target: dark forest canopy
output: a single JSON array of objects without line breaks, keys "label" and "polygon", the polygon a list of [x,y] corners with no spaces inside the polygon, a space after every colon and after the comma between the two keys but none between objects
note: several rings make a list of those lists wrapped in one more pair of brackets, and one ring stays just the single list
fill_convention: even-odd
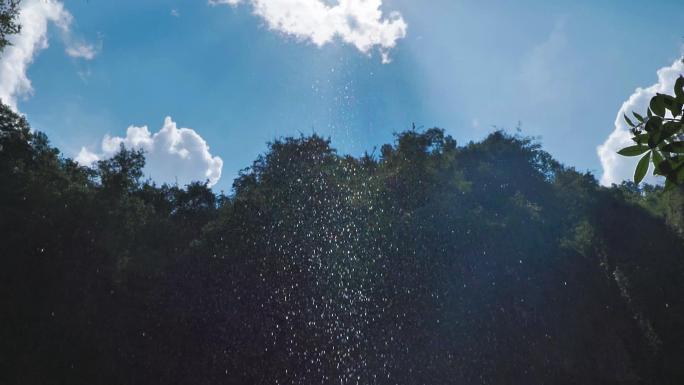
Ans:
[{"label": "dark forest canopy", "polygon": [[681,384],[684,380],[683,190],[629,185],[601,188],[593,176],[562,166],[531,140],[496,131],[480,142],[460,146],[440,129],[402,132],[376,156],[351,157],[338,154],[327,141],[315,135],[277,140],[235,180],[233,194],[217,196],[201,182],[184,187],[156,185],[143,179],[144,153],[126,150],[90,169],[81,167],[50,146],[45,135],[30,131],[26,121],[3,106],[0,110],[0,304],[0,384]]}]

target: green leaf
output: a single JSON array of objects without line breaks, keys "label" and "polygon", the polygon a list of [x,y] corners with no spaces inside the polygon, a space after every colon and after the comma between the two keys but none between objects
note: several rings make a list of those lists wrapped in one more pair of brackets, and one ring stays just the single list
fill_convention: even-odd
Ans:
[{"label": "green leaf", "polygon": [[676,117],[682,113],[682,103],[678,102],[675,98],[669,95],[659,95],[663,98],[664,105],[671,113],[673,117]]},{"label": "green leaf", "polygon": [[642,154],[650,149],[648,146],[640,145],[636,145],[632,146],[626,147],[618,151],[618,154],[625,156],[637,156]]},{"label": "green leaf", "polygon": [[665,115],[665,107],[664,98],[662,94],[658,94],[652,98],[651,99],[649,106],[651,111],[656,115],[660,117],[664,117]]},{"label": "green leaf", "polygon": [[662,155],[656,150],[655,149],[652,153],[652,160],[654,167],[654,175],[659,174],[660,166],[660,165],[664,160]]},{"label": "green leaf", "polygon": [[684,77],[680,75],[680,76],[676,81],[674,88],[674,92],[678,102],[684,104]]},{"label": "green leaf", "polygon": [[681,167],[677,170],[676,179],[676,183],[678,184],[682,184],[684,181],[684,167],[679,166]]},{"label": "green leaf", "polygon": [[654,116],[650,116],[647,120],[644,129],[649,132],[659,130],[662,124],[662,118],[660,117]]},{"label": "green leaf", "polygon": [[665,175],[668,181],[673,184],[681,184],[684,180],[684,157],[678,156],[676,155],[661,164],[661,175]]},{"label": "green leaf", "polygon": [[651,132],[649,137],[648,140],[648,146],[651,148],[656,148],[661,141],[662,141],[661,136],[661,132],[660,130],[656,130]]},{"label": "green leaf", "polygon": [[632,138],[633,141],[639,144],[643,144],[648,142],[649,134],[647,133],[643,133],[645,134],[639,134]]},{"label": "green leaf", "polygon": [[676,155],[674,155],[668,159],[662,164],[661,165],[661,169],[666,172],[669,173],[680,168],[683,164],[684,166],[684,157]]},{"label": "green leaf", "polygon": [[663,128],[661,136],[662,139],[667,139],[679,132],[682,128],[681,122],[669,121],[663,124]]},{"label": "green leaf", "polygon": [[684,154],[684,142],[674,142],[667,145],[663,146],[662,150],[666,152]]},{"label": "green leaf", "polygon": [[670,177],[668,177],[665,182],[664,190],[662,191],[666,192],[671,190],[676,187],[676,183],[673,182]]},{"label": "green leaf", "polygon": [[665,161],[659,164],[659,168],[658,170],[659,174],[664,175],[668,175],[671,173],[672,169],[672,162],[668,160]]},{"label": "green leaf", "polygon": [[635,125],[629,118],[626,114],[624,114],[624,118],[627,123],[630,127],[635,127]]},{"label": "green leaf", "polygon": [[637,120],[642,123],[644,122],[644,118],[639,114],[635,112],[632,112],[632,113]]},{"label": "green leaf", "polygon": [[623,114],[625,122],[631,127],[635,127],[636,126],[630,118],[625,114]]},{"label": "green leaf", "polygon": [[648,170],[650,159],[650,157],[651,153],[649,152],[640,159],[635,170],[634,177],[634,181],[637,185],[638,184],[642,181],[646,174]]}]

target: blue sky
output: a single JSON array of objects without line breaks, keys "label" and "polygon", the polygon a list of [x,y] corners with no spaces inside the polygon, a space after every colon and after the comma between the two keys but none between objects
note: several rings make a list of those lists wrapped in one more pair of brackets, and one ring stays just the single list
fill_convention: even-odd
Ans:
[{"label": "blue sky", "polygon": [[[237,6],[211,6],[205,1],[135,1],[65,0],[63,8],[73,16],[68,35],[53,23],[48,30],[49,47],[36,53],[27,69],[33,92],[18,99],[17,109],[26,115],[34,128],[44,131],[67,156],[76,156],[82,147],[97,153],[105,135],[124,137],[128,126],[148,126],[150,132],[159,131],[168,115],[181,127],[190,127],[207,142],[211,155],[223,159],[222,177],[213,188],[229,192],[234,176],[266,149],[265,142],[281,136],[316,132],[331,139],[340,152],[358,154],[392,140],[392,133],[416,126],[443,128],[461,143],[482,138],[496,126],[513,130],[520,122],[523,134],[539,136],[546,150],[566,164],[601,175],[602,168],[596,149],[614,131],[616,113],[636,88],[656,83],[656,70],[672,64],[680,55],[684,36],[684,14],[676,1],[534,1],[382,0],[383,18],[397,11],[407,26],[407,34],[387,50],[392,63],[383,65],[379,51],[374,48],[365,53],[338,38],[323,46],[273,30],[247,1]],[[94,56],[64,54],[66,48],[87,41]]]}]

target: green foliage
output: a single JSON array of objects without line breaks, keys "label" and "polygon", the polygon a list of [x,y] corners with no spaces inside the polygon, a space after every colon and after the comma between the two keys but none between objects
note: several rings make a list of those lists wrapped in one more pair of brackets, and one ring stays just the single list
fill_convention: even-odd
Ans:
[{"label": "green foliage", "polygon": [[684,237],[684,187],[680,186],[676,186],[668,189],[658,186],[645,185],[640,187],[630,182],[621,184],[620,190],[624,192],[628,200],[643,207],[652,214],[663,219],[673,230]]},{"label": "green foliage", "polygon": [[651,157],[651,152],[649,152],[641,158],[637,165],[635,172],[634,179],[635,183],[639,183],[642,181],[646,174],[648,170],[649,164]]},{"label": "green foliage", "polygon": [[441,129],[402,132],[376,156],[351,157],[338,154],[329,141],[316,135],[278,139],[235,180],[233,194],[216,196],[205,184],[195,183],[182,188],[156,185],[144,179],[144,154],[126,149],[88,169],[61,156],[44,135],[30,130],[24,119],[0,105],[0,301],[6,310],[0,320],[0,383],[32,385],[50,383],[87,384],[137,383],[152,384],[301,384],[326,383],[411,384],[474,383],[626,383],[680,383],[684,378],[681,324],[684,319],[684,261],[680,256],[684,201],[681,191],[629,184],[613,189],[600,188],[593,176],[561,166],[533,140],[496,131],[482,141],[460,146]]},{"label": "green foliage", "polygon": [[643,160],[647,157],[653,160],[654,174],[665,177],[667,188],[684,183],[684,134],[684,130],[682,109],[684,105],[684,77],[680,76],[675,83],[673,92],[674,96],[658,93],[650,101],[646,119],[635,112],[633,114],[637,121],[636,123],[625,115],[624,119],[631,128],[633,136],[632,140],[637,144],[621,149],[618,153],[624,156],[636,156],[642,154],[650,149],[650,155],[644,156],[637,166],[634,179],[637,184],[642,181],[648,169],[648,162]]},{"label": "green foliage", "polygon": [[589,257],[595,252],[594,248],[596,247],[596,237],[595,230],[591,224],[587,220],[583,220],[572,231],[569,236],[561,240],[561,243],[563,247],[572,249],[585,257]]},{"label": "green foliage", "polygon": [[2,52],[6,46],[10,44],[9,39],[10,36],[17,33],[21,30],[21,26],[17,22],[17,18],[19,10],[19,6],[20,0],[0,0],[0,52]]},{"label": "green foliage", "polygon": [[620,155],[627,156],[636,156],[640,155],[644,153],[650,149],[648,146],[640,145],[634,145],[636,146],[631,146],[624,148],[618,152]]}]

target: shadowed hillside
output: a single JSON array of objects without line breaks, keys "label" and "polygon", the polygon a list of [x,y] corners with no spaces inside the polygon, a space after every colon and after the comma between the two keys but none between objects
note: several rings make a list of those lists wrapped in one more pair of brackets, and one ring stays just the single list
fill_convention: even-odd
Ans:
[{"label": "shadowed hillside", "polygon": [[560,165],[531,140],[496,131],[480,142],[460,146],[440,129],[401,132],[377,154],[356,158],[338,154],[325,139],[315,136],[277,139],[235,182],[232,195],[216,195],[201,182],[187,186],[157,186],[143,179],[144,154],[124,149],[88,170],[61,156],[43,134],[30,131],[26,122],[3,105],[0,111],[0,304],[0,384],[680,384],[684,379],[684,294],[683,191],[626,185],[609,189],[599,187],[593,176]]}]

